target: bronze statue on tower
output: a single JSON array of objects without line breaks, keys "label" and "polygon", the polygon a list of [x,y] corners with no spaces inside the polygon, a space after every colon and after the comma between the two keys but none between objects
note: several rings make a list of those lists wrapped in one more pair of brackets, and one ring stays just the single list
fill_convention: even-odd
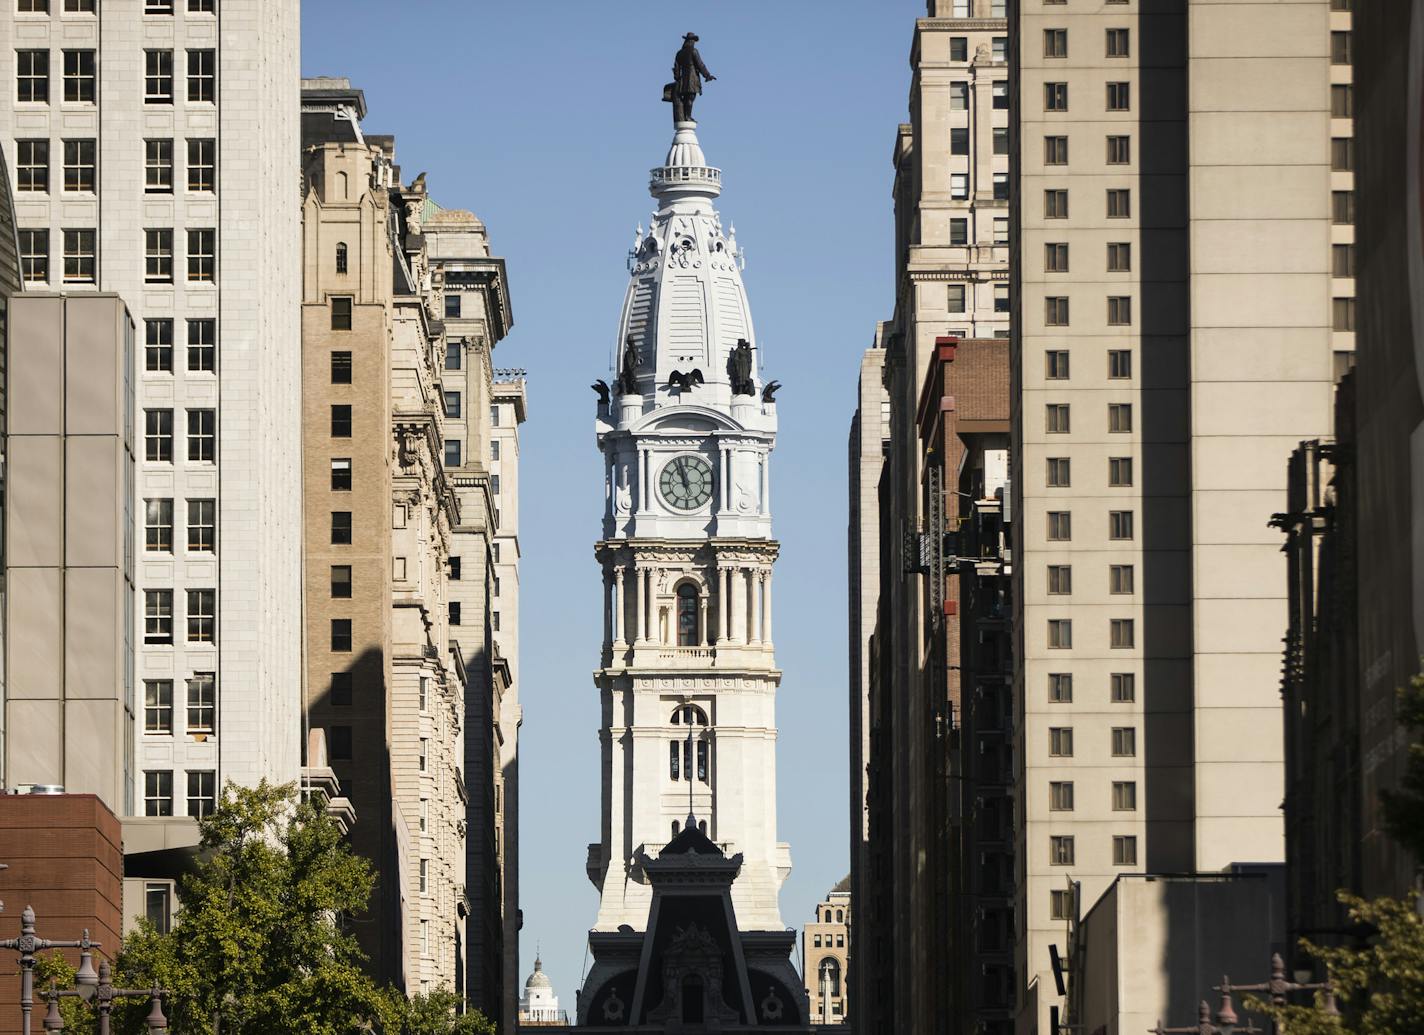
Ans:
[{"label": "bronze statue on tower", "polygon": [[693,103],[702,92],[703,79],[709,82],[716,79],[705,66],[695,45],[700,38],[694,33],[686,33],[682,48],[675,54],[673,66],[674,81],[664,87],[663,100],[672,103],[674,123],[693,122]]}]

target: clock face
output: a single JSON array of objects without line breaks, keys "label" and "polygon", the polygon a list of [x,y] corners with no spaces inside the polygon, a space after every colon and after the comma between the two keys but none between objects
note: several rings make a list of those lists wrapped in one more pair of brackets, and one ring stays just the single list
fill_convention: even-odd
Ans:
[{"label": "clock face", "polygon": [[696,510],[707,503],[712,493],[712,470],[710,464],[701,456],[689,454],[677,457],[663,467],[659,480],[659,488],[664,501],[675,509],[686,511]]}]

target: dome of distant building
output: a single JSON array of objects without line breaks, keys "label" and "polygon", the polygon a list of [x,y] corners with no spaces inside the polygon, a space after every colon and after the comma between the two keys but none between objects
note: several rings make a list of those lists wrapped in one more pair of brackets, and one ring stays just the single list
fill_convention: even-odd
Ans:
[{"label": "dome of distant building", "polygon": [[519,1022],[523,1025],[562,1026],[567,1024],[567,1015],[560,1008],[551,980],[542,968],[542,960],[537,954],[533,972],[527,977],[519,1007]]},{"label": "dome of distant building", "polygon": [[548,977],[542,970],[542,958],[536,957],[533,971],[528,978],[525,985],[526,990],[537,988],[544,989],[548,989],[552,988],[552,983]]}]

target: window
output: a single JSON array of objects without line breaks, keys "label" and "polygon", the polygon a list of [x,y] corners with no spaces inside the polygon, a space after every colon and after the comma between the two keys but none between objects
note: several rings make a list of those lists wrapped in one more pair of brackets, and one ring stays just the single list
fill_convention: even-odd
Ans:
[{"label": "window", "polygon": [[1048,458],[1046,462],[1046,486],[1051,487],[1069,487],[1071,483],[1071,463],[1069,458]]},{"label": "window", "polygon": [[461,393],[457,391],[445,391],[443,400],[446,416],[453,418],[460,418],[462,414],[461,399]]},{"label": "window", "polygon": [[[171,928],[171,908],[172,886],[166,882],[150,882],[145,884],[145,917],[159,934],[168,934]],[[66,0],[68,4],[76,0]]]},{"label": "window", "polygon": [[95,193],[97,177],[96,141],[92,139],[76,139],[63,141],[64,157],[64,191],[69,192]]},{"label": "window", "polygon": [[336,244],[335,253],[335,272],[339,275],[344,275],[348,273],[348,246],[343,242]]},{"label": "window", "polygon": [[216,229],[189,229],[187,233],[188,248],[187,271],[187,279],[191,282],[212,282],[215,278],[216,248]]},{"label": "window", "polygon": [[690,647],[699,645],[699,594],[697,588],[689,583],[683,583],[677,589],[677,645]]},{"label": "window", "polygon": [[49,51],[45,49],[23,49],[16,51],[17,65],[17,101],[24,103],[49,103]]},{"label": "window", "polygon": [[[458,556],[452,556],[448,558],[449,581],[461,581],[462,577],[462,558]],[[498,561],[497,556],[494,560]]]},{"label": "window", "polygon": [[1049,619],[1048,624],[1048,647],[1054,649],[1070,649],[1072,645],[1072,621],[1068,619]]},{"label": "window", "polygon": [[1352,63],[1352,37],[1350,31],[1331,31],[1331,63],[1338,65],[1347,65]]},{"label": "window", "polygon": [[1009,155],[1009,132],[1007,127],[994,127],[992,130],[992,153],[996,155]]},{"label": "window", "polygon": [[1137,840],[1135,836],[1114,836],[1112,844],[1113,854],[1113,866],[1131,866],[1137,864]]},{"label": "window", "polygon": [[216,11],[216,0],[187,0],[187,9],[189,13],[201,13],[214,14]]},{"label": "window", "polygon": [[992,195],[995,200],[1009,200],[1010,192],[1009,174],[1006,172],[994,172],[992,175]]},{"label": "window", "polygon": [[172,372],[172,343],[173,321],[169,319],[145,319],[145,368],[147,372]]},{"label": "window", "polygon": [[1332,249],[1332,273],[1335,278],[1353,278],[1355,274],[1355,246],[1351,244],[1333,244]]},{"label": "window", "polygon": [[1067,58],[1067,30],[1062,28],[1048,28],[1043,31],[1043,57],[1048,58]]},{"label": "window", "polygon": [[1068,191],[1064,189],[1050,189],[1045,191],[1045,218],[1068,218],[1069,207],[1068,202]]},{"label": "window", "polygon": [[[462,465],[462,445],[461,440],[447,439],[444,444],[444,467],[457,467]],[[492,491],[498,491],[492,487]]]},{"label": "window", "polygon": [[462,624],[462,610],[461,603],[457,601],[453,601],[449,603],[448,619],[450,625],[458,626]]},{"label": "window", "polygon": [[188,409],[187,414],[187,460],[198,462],[216,462],[216,412],[212,409]]},{"label": "window", "polygon": [[1134,569],[1132,565],[1125,565],[1115,564],[1110,566],[1110,594],[1134,594]]},{"label": "window", "polygon": [[1069,272],[1069,245],[1065,243],[1045,243],[1045,272]]},{"label": "window", "polygon": [[444,369],[449,370],[457,370],[461,369],[462,358],[461,345],[460,341],[447,341],[444,364]]},{"label": "window", "polygon": [[418,768],[420,772],[426,772],[428,769],[429,745],[429,738],[422,737],[419,741]]},{"label": "window", "polygon": [[500,621],[500,612],[494,610],[491,614],[491,622],[492,630],[497,632],[500,631],[501,626]]},{"label": "window", "polygon": [[214,812],[216,803],[216,772],[211,770],[187,772],[187,793],[188,797],[187,814],[191,817],[201,818],[209,816]]},{"label": "window", "polygon": [[968,83],[963,81],[957,81],[949,83],[950,111],[963,111],[968,109],[968,102],[969,94]]},{"label": "window", "polygon": [[213,193],[216,189],[216,143],[214,139],[201,138],[187,140],[187,189],[191,192]]},{"label": "window", "polygon": [[1355,223],[1355,206],[1354,195],[1352,191],[1333,191],[1332,196],[1332,222],[1338,225],[1349,225]]},{"label": "window", "polygon": [[1007,61],[1008,55],[1008,42],[1007,37],[991,37],[991,60],[1000,63]]},{"label": "window", "polygon": [[1068,138],[1064,136],[1044,136],[1044,165],[1066,165],[1068,161]]},{"label": "window", "polygon": [[1132,375],[1132,353],[1128,350],[1108,350],[1108,378],[1113,379],[1129,379]]},{"label": "window", "polygon": [[1064,380],[1069,378],[1069,354],[1067,350],[1049,350],[1045,352],[1046,368],[1046,378],[1053,380]]},{"label": "window", "polygon": [[168,139],[146,139],[145,143],[145,189],[146,193],[171,193],[173,189],[173,141]]},{"label": "window", "polygon": [[145,281],[149,283],[171,283],[173,279],[173,229],[145,229]]},{"label": "window", "polygon": [[1049,783],[1049,807],[1051,811],[1074,811],[1074,786],[1072,782],[1066,781],[1054,781]]},{"label": "window", "polygon": [[334,296],[330,299],[331,311],[331,330],[352,330],[353,304],[353,299],[349,296]]},{"label": "window", "polygon": [[1048,695],[1050,703],[1071,703],[1073,699],[1073,681],[1071,673],[1050,673],[1048,677]]},{"label": "window", "polygon": [[1112,242],[1107,244],[1107,272],[1131,272],[1131,244],[1127,242]]},{"label": "window", "polygon": [[1109,403],[1108,408],[1108,429],[1110,433],[1128,433],[1132,431],[1133,424],[1132,415],[1132,405],[1127,403]]},{"label": "window", "polygon": [[1336,331],[1349,332],[1355,331],[1356,300],[1351,297],[1341,297],[1332,299],[1332,329]]},{"label": "window", "polygon": [[1338,118],[1353,118],[1353,87],[1349,84],[1333,84],[1331,90],[1332,116]]},{"label": "window", "polygon": [[172,536],[173,532],[173,499],[156,498],[145,500],[145,552],[172,552],[173,546]]},{"label": "window", "polygon": [[331,384],[352,384],[352,353],[348,351],[332,351],[330,361],[331,371],[330,378]]},{"label": "window", "polygon": [[949,219],[950,245],[963,246],[968,244],[968,219],[959,217],[953,217]]},{"label": "window", "polygon": [[1112,803],[1111,807],[1115,811],[1135,811],[1137,806],[1136,783],[1129,781],[1114,781],[1112,785],[1111,796]]},{"label": "window", "polygon": [[1058,403],[1045,405],[1045,433],[1068,433],[1070,429],[1070,404]]},{"label": "window", "polygon": [[144,733],[150,735],[171,735],[173,731],[173,684],[171,680],[144,680],[145,713],[144,722]]},{"label": "window", "polygon": [[1067,297],[1055,296],[1045,297],[1045,325],[1050,326],[1067,326],[1069,322],[1069,301]]},{"label": "window", "polygon": [[426,857],[419,860],[418,886],[420,894],[424,895],[429,893],[429,861]]},{"label": "window", "polygon": [[173,644],[173,613],[172,590],[166,589],[145,590],[145,644]]},{"label": "window", "polygon": [[187,516],[188,526],[187,547],[190,552],[216,552],[216,501],[212,499],[188,499],[187,504]]},{"label": "window", "polygon": [[967,37],[959,36],[952,36],[949,40],[950,53],[949,56],[951,61],[963,62],[968,60]]},{"label": "window", "polygon": [[352,434],[352,406],[348,404],[333,404],[330,408],[330,432],[332,438],[350,438]]},{"label": "window", "polygon": [[1110,165],[1125,165],[1131,163],[1131,145],[1129,136],[1115,136],[1106,137],[1107,147],[1106,163]]},{"label": "window", "polygon": [[418,828],[420,832],[426,832],[429,827],[429,800],[421,797],[420,802]]},{"label": "window", "polygon": [[1052,541],[1071,541],[1071,512],[1047,512],[1047,540]]},{"label": "window", "polygon": [[171,771],[146,771],[144,775],[145,785],[145,816],[173,816],[173,775]]},{"label": "window", "polygon": [[341,761],[349,761],[353,758],[352,728],[347,725],[334,725],[327,728],[330,738],[330,759]]},{"label": "window", "polygon": [[1074,841],[1073,836],[1063,835],[1052,835],[1050,839],[1050,864],[1058,866],[1072,866],[1075,860]]},{"label": "window", "polygon": [[1331,167],[1333,171],[1349,172],[1354,170],[1354,140],[1348,137],[1332,138],[1331,145]]},{"label": "window", "polygon": [[173,411],[168,409],[147,409],[145,413],[145,460],[153,462],[172,462],[173,432]]},{"label": "window", "polygon": [[350,458],[332,458],[330,462],[330,487],[332,491],[350,491],[352,487],[352,462]]},{"label": "window", "polygon": [[1046,82],[1044,86],[1044,111],[1068,111],[1068,84],[1060,82]]},{"label": "window", "polygon": [[967,200],[969,195],[969,182],[967,173],[959,172],[953,172],[950,176],[950,195],[952,200]]},{"label": "window", "polygon": [[350,672],[331,673],[330,703],[335,706],[350,706],[352,702],[353,676]]},{"label": "window", "polygon": [[352,619],[331,619],[330,624],[330,651],[335,652],[350,652],[352,648]]},{"label": "window", "polygon": [[1049,565],[1047,570],[1048,574],[1048,593],[1054,595],[1067,595],[1072,593],[1072,568],[1068,565]]},{"label": "window", "polygon": [[1009,110],[1009,94],[1007,82],[1000,81],[992,83],[991,88],[992,108],[995,110]]},{"label": "window", "polygon": [[174,12],[174,0],[145,0],[145,14],[161,14],[172,15]]},{"label": "window", "polygon": [[1130,326],[1132,322],[1132,308],[1130,296],[1109,296],[1107,300],[1107,322],[1109,326]]},{"label": "window", "polygon": [[1114,757],[1136,757],[1136,732],[1135,727],[1114,727],[1111,731],[1111,752]]},{"label": "window", "polygon": [[187,368],[189,372],[216,372],[216,320],[208,318],[202,319],[191,319],[187,321]]},{"label": "window", "polygon": [[1009,285],[1005,284],[997,284],[993,286],[994,309],[995,313],[1008,313],[1010,310],[1010,304]]},{"label": "window", "polygon": [[1106,111],[1130,111],[1130,82],[1111,82],[1106,84]]},{"label": "window", "polygon": [[145,104],[173,104],[173,54],[171,50],[145,50]]},{"label": "window", "polygon": [[335,545],[348,545],[352,543],[352,512],[333,511],[331,515],[331,543]]},{"label": "window", "polygon": [[95,103],[96,95],[96,55],[95,50],[63,50],[63,68],[64,102],[69,103]]},{"label": "window", "polygon": [[1134,538],[1133,511],[1109,511],[1109,527],[1110,539],[1117,540],[1130,540]]},{"label": "window", "polygon": [[1111,457],[1109,461],[1109,487],[1130,487],[1133,483],[1133,460],[1129,457]]},{"label": "window", "polygon": [[211,589],[187,590],[187,642],[215,642],[216,613],[215,590]]},{"label": "window", "polygon": [[64,255],[64,282],[94,284],[96,280],[97,257],[96,240],[96,231],[92,229],[65,229],[63,233]]},{"label": "window", "polygon": [[17,9],[18,13],[47,14],[49,10],[48,6],[49,0],[19,0]]},{"label": "window", "polygon": [[967,127],[950,127],[950,155],[968,156],[969,151],[969,132]]},{"label": "window", "polygon": [[48,140],[26,139],[16,141],[17,149],[17,190],[21,192],[32,192],[47,193],[49,189],[49,166],[50,144]]},{"label": "window", "polygon": [[187,51],[187,101],[199,103],[214,103],[216,99],[216,51],[208,48]]},{"label": "window", "polygon": [[212,734],[216,727],[216,692],[215,673],[199,672],[187,680],[187,719],[186,728],[188,733]]},{"label": "window", "polygon": [[[430,956],[429,920],[421,918],[420,925],[421,956]],[[424,771],[424,763],[425,757],[422,753],[422,764],[421,771]],[[423,737],[422,742],[422,750],[424,753],[426,743]]]},{"label": "window", "polygon": [[1135,701],[1135,673],[1111,673],[1111,703],[1131,703]]},{"label": "window", "polygon": [[1059,890],[1050,890],[1050,918],[1054,920],[1067,920],[1072,919],[1072,893],[1064,888]]},{"label": "window", "polygon": [[1131,218],[1131,195],[1129,189],[1108,189],[1107,194],[1107,217],[1112,218]]}]

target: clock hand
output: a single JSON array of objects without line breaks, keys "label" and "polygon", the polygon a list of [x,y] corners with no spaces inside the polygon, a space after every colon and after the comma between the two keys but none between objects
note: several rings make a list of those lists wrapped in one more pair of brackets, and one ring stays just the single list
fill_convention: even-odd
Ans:
[{"label": "clock hand", "polygon": [[687,461],[684,459],[679,461],[679,471],[685,491],[691,492],[687,471]]}]

